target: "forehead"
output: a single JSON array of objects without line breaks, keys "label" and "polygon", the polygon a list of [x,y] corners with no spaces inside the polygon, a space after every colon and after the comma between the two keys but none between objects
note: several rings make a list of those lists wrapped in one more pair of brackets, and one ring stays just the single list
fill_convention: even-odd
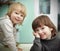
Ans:
[{"label": "forehead", "polygon": [[19,9],[15,9],[11,11],[13,12],[16,12],[20,14],[23,14],[22,10],[18,8]]},{"label": "forehead", "polygon": [[17,9],[14,9],[13,12],[16,12],[20,13],[21,11]]},{"label": "forehead", "polygon": [[23,8],[20,6],[16,7],[11,11],[13,11],[14,10],[22,14],[24,14],[24,8]]}]

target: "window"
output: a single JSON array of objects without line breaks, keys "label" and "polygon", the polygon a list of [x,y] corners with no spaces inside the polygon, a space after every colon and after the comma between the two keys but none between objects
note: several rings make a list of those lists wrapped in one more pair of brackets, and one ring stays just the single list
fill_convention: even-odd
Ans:
[{"label": "window", "polygon": [[50,0],[39,0],[39,10],[40,14],[50,14]]}]

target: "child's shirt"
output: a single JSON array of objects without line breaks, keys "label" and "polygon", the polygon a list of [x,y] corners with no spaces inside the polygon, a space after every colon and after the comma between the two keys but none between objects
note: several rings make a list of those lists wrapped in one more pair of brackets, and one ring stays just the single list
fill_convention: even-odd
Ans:
[{"label": "child's shirt", "polygon": [[18,51],[16,45],[15,37],[16,35],[16,30],[13,26],[12,22],[8,16],[7,15],[5,16],[0,18],[0,43],[4,45],[8,45],[8,46],[11,50],[12,51]]},{"label": "child's shirt", "polygon": [[39,38],[35,38],[34,43],[30,50],[31,51],[60,51],[60,39],[56,37],[53,38],[49,40],[43,40]]}]

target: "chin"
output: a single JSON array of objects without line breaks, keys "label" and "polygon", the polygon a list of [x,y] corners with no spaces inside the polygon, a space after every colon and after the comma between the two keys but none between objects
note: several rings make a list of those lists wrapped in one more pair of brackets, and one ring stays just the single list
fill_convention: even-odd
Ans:
[{"label": "chin", "polygon": [[46,38],[41,38],[43,40]]},{"label": "chin", "polygon": [[15,24],[19,24],[19,22],[15,22]]},{"label": "chin", "polygon": [[41,37],[41,39],[46,39],[46,37]]}]

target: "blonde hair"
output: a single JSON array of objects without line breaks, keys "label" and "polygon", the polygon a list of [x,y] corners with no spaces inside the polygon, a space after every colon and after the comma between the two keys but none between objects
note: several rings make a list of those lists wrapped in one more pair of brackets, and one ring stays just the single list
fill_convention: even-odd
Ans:
[{"label": "blonde hair", "polygon": [[[15,9],[20,10],[20,12],[24,15],[24,19],[26,15],[26,10],[25,6],[21,3],[20,2],[16,2],[12,4],[11,4],[8,10],[7,14],[10,18],[11,13],[15,10],[17,10]],[[18,8],[19,8],[20,9],[18,9]]]}]

